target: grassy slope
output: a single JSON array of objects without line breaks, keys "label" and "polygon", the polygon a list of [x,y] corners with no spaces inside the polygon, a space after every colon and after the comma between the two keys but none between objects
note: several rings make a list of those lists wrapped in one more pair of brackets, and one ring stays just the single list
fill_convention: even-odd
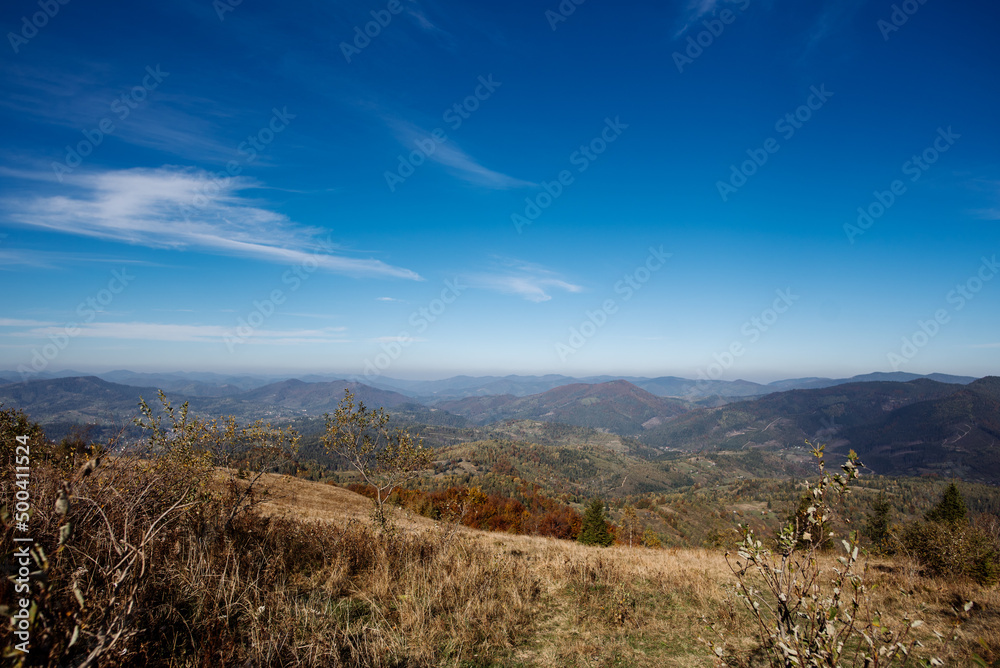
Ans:
[{"label": "grassy slope", "polygon": [[[734,581],[721,550],[690,549],[594,548],[555,539],[492,533],[448,525],[447,534],[486,549],[498,560],[516,563],[541,585],[541,595],[531,605],[530,623],[506,651],[499,664],[487,662],[483,665],[558,666],[714,666],[710,653],[695,640],[708,634],[703,618],[716,624],[729,638],[730,652],[745,653],[753,647],[751,622],[743,612],[731,613],[724,587]],[[967,585],[947,583],[921,578],[907,562],[873,561],[876,598],[891,617],[904,609],[926,608],[922,616],[928,627],[949,634],[956,617],[952,609],[956,602],[975,600],[976,606],[957,634],[957,642],[936,643],[928,630],[921,638],[940,656],[950,659],[948,665],[966,665],[972,648],[992,660],[1000,656],[1000,629],[994,620],[1000,612],[1000,593]],[[364,517],[369,511],[368,499],[336,487],[270,475],[264,480],[270,493],[265,512],[337,524]],[[429,519],[405,514],[399,518],[405,531],[423,533],[440,532]],[[990,651],[975,643],[981,637]],[[834,567],[832,555],[825,567]]]}]

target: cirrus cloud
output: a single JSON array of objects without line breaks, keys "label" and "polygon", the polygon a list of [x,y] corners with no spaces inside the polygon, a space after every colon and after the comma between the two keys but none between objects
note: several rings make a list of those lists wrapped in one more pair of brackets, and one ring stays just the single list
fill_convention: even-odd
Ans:
[{"label": "cirrus cloud", "polygon": [[[71,194],[36,193],[6,198],[2,201],[11,223],[68,234],[114,240],[148,247],[193,250],[287,264],[315,262],[323,269],[340,274],[423,280],[416,272],[374,259],[347,256],[343,249],[329,241],[320,239],[321,228],[301,225],[249,198],[242,193],[258,187],[252,180],[237,178],[212,180],[206,171],[165,166],[153,169],[141,168],[95,172],[64,177]],[[35,180],[49,180],[39,175]]]}]

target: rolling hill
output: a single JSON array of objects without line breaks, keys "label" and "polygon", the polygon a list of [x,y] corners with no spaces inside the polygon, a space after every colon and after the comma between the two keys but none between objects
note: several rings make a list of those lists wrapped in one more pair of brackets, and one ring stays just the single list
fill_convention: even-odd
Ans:
[{"label": "rolling hill", "polygon": [[729,450],[757,446],[783,447],[800,445],[807,439],[830,438],[842,428],[866,424],[897,408],[919,401],[943,397],[958,390],[960,386],[920,379],[907,383],[885,382],[853,383],[812,390],[794,390],[772,394],[756,399],[731,403],[721,407],[697,410],[642,435],[646,443],[660,448],[695,450]]},{"label": "rolling hill", "polygon": [[157,389],[150,387],[143,388],[107,382],[95,376],[78,377],[37,380],[0,386],[0,400],[6,407],[24,410],[32,419],[45,425],[53,423],[112,423],[126,421],[138,414],[137,406],[140,395],[148,400],[155,400]]},{"label": "rolling hill", "polygon": [[[158,388],[127,385],[109,382],[93,376],[37,380],[0,386],[0,403],[23,410],[42,424],[98,423],[103,424],[127,422],[137,415],[140,396],[155,407]],[[256,419],[281,420],[305,416],[315,417],[334,410],[348,388],[355,394],[355,401],[361,401],[370,407],[392,408],[410,404],[411,400],[403,395],[348,381],[320,383],[306,383],[296,380],[288,380],[225,396],[190,396],[178,391],[168,390],[164,393],[175,406],[187,401],[195,413],[207,416],[234,415],[239,419],[247,421]],[[411,406],[411,411],[416,415],[428,410],[421,406]]]},{"label": "rolling hill", "polygon": [[440,408],[465,417],[474,423],[482,425],[500,421],[530,419],[605,430],[622,435],[640,434],[645,428],[657,426],[688,410],[687,404],[683,401],[658,397],[626,381],[617,380],[593,385],[583,383],[562,386],[542,393],[523,397],[508,395],[465,399],[435,404]]},{"label": "rolling hill", "polygon": [[692,411],[640,436],[644,442],[656,448],[693,451],[802,448],[806,439],[828,443],[831,451],[845,453],[850,449],[856,450],[866,464],[880,474],[897,475],[934,474],[1000,484],[1000,378],[987,377],[963,386],[920,378],[905,383],[880,381],[847,384],[812,390],[792,390],[719,407]]},{"label": "rolling hill", "polygon": [[343,380],[337,381],[308,383],[295,379],[291,379],[267,385],[235,395],[233,399],[245,403],[279,408],[311,415],[320,415],[326,412],[333,412],[344,396],[344,390],[348,388],[355,396],[355,402],[361,401],[370,407],[392,408],[413,400],[397,392],[382,390],[360,383]]},{"label": "rolling hill", "polygon": [[867,424],[844,429],[839,436],[860,454],[867,465],[877,470],[892,471],[894,475],[933,473],[948,477],[954,476],[968,481],[997,482],[1000,469],[1000,377],[987,377],[976,381],[947,396],[911,404],[893,411]]}]

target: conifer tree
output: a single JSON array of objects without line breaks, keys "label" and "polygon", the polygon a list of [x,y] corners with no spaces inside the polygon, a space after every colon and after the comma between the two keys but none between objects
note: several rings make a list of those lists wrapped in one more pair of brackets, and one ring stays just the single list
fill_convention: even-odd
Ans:
[{"label": "conifer tree", "polygon": [[890,523],[892,506],[883,491],[872,503],[872,512],[868,515],[862,532],[869,540],[876,550],[885,551],[889,549],[891,538],[891,530]]},{"label": "conifer tree", "polygon": [[614,539],[609,530],[609,526],[604,513],[604,501],[600,498],[595,498],[589,505],[583,517],[583,521],[578,540],[583,544],[590,545],[610,546]]},{"label": "conifer tree", "polygon": [[932,510],[927,513],[926,518],[928,521],[941,523],[951,525],[956,525],[965,521],[967,514],[967,509],[963,497],[953,481],[944,493],[941,500]]}]

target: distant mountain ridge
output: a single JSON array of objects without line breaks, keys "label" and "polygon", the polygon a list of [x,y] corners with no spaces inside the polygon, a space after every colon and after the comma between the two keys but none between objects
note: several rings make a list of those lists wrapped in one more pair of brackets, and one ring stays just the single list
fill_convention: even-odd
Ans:
[{"label": "distant mountain ridge", "polygon": [[841,379],[815,378],[788,379],[765,384],[742,380],[696,380],[673,376],[651,378],[627,376],[595,376],[579,378],[557,375],[533,376],[480,377],[462,376],[432,381],[410,381],[387,378],[363,379],[362,382],[385,389],[392,389],[427,402],[434,402],[467,397],[506,394],[521,396],[541,393],[561,386],[573,384],[598,384],[618,380],[624,380],[657,396],[682,398],[691,401],[713,396],[732,398],[759,396],[791,389],[814,389],[855,382],[899,381],[904,382],[922,377],[946,383],[967,384],[977,379],[970,377],[935,373],[924,376],[902,372],[890,373],[875,373]]},{"label": "distant mountain ridge", "polygon": [[652,422],[657,425],[688,410],[688,406],[682,401],[657,396],[623,380],[614,380],[605,383],[587,384],[582,383],[560,386],[542,393],[521,397],[506,395],[486,397],[474,397],[438,403],[437,407],[467,418],[474,423],[483,425],[498,421],[531,419],[606,430],[623,435],[642,433],[644,424]]},{"label": "distant mountain ridge", "polygon": [[[158,387],[141,387],[110,382],[94,376],[37,380],[0,385],[0,404],[25,410],[32,418],[43,423],[50,422],[104,423],[127,420],[138,414],[138,403],[141,396],[152,406],[158,405]],[[355,401],[361,401],[372,407],[393,408],[413,401],[397,392],[386,391],[349,381],[318,383],[306,383],[296,380],[287,380],[224,396],[192,396],[176,390],[164,390],[165,395],[175,406],[187,401],[196,413],[208,415],[235,415],[241,419],[286,419],[305,416],[318,416],[336,409],[346,390],[355,393]]]},{"label": "distant mountain ridge", "polygon": [[751,448],[781,449],[804,446],[806,440],[830,444],[829,452],[857,451],[865,464],[880,474],[957,476],[969,480],[1000,484],[1000,377],[985,377],[963,386],[919,378],[907,382],[873,381],[837,385],[824,388],[786,391],[715,408],[692,411],[642,435],[642,440],[653,447],[693,451],[740,450]]},{"label": "distant mountain ridge", "polygon": [[977,380],[972,377],[935,373],[924,375],[915,374],[904,372],[875,372],[844,379],[812,378],[791,379],[775,381],[766,386],[777,390],[806,389],[819,389],[843,384],[859,382],[907,382],[921,378],[949,384],[967,384]]},{"label": "distant mountain ridge", "polygon": [[362,402],[371,407],[393,408],[402,404],[411,403],[411,399],[397,392],[382,390],[363,384],[346,380],[308,383],[297,379],[290,379],[243,392],[234,398],[241,401],[280,407],[313,415],[334,411],[344,396],[344,391],[348,390],[355,395],[355,402]]},{"label": "distant mountain ridge", "polygon": [[[874,373],[862,381],[809,389],[792,389],[701,409],[682,399],[660,397],[625,380],[567,384],[526,396],[506,394],[431,401],[424,405],[400,392],[377,388],[352,380],[309,381],[285,380],[221,396],[191,396],[171,389],[165,392],[175,406],[187,400],[195,413],[208,417],[234,414],[241,421],[260,419],[278,422],[317,417],[336,408],[346,389],[371,408],[384,407],[405,423],[460,428],[530,420],[590,429],[637,439],[630,441],[652,458],[668,456],[670,450],[696,451],[803,448],[806,440],[827,443],[832,454],[855,449],[870,468],[887,475],[930,474],[1000,484],[1000,377],[986,377],[962,385],[919,377],[902,383]],[[140,395],[154,406],[157,387],[117,384],[93,376],[46,379],[0,385],[0,400],[7,408],[20,408],[42,424],[125,424],[136,415]],[[201,380],[177,378],[179,387]],[[814,383],[823,379],[800,379]]]},{"label": "distant mountain ridge", "polygon": [[645,435],[644,440],[653,446],[692,450],[743,449],[747,447],[780,447],[803,444],[805,440],[833,439],[841,429],[867,424],[900,407],[918,402],[947,396],[962,387],[923,379],[908,382],[878,381],[843,384],[814,389],[796,389],[731,403],[720,407],[693,411]]},{"label": "distant mountain ridge", "polygon": [[1000,377],[985,377],[945,396],[914,403],[885,414],[867,424],[844,429],[839,435],[856,450],[870,467],[900,473],[936,472],[944,476],[956,476],[966,480],[989,482],[993,484],[1000,482]]},{"label": "distant mountain ridge", "polygon": [[[556,374],[537,376],[510,375],[506,376],[459,376],[438,380],[406,380],[380,376],[372,378],[357,375],[307,374],[295,378],[306,383],[318,383],[347,381],[402,394],[425,404],[477,396],[510,395],[521,397],[541,393],[562,386],[576,384],[599,384],[622,379],[659,397],[674,397],[692,401],[718,396],[725,400],[766,395],[775,392],[796,389],[816,389],[854,382],[905,381],[924,378],[946,383],[968,384],[976,378],[943,374],[920,375],[901,372],[891,373],[875,373],[841,379],[813,378],[785,379],[766,384],[742,380],[695,380],[672,376],[649,378],[643,377],[602,375],[578,378]],[[36,380],[93,375],[109,382],[142,387],[156,387],[194,397],[225,397],[291,379],[286,376],[270,376],[250,374],[236,374],[230,375],[207,372],[142,373],[123,370],[97,374],[70,372],[37,374]],[[10,383],[13,372],[0,372]]]}]

